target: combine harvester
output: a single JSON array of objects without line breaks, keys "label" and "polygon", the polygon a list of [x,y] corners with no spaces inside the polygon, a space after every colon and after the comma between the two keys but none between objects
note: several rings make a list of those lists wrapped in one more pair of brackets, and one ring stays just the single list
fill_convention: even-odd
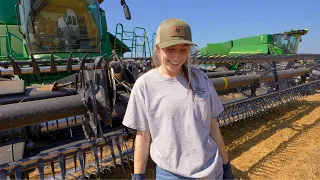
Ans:
[{"label": "combine harvester", "polygon": [[[151,48],[144,29],[139,27],[130,32],[124,30],[122,25],[118,23],[115,36],[108,32],[104,10],[99,6],[103,1],[89,0],[24,0],[17,3],[1,0],[0,7],[8,7],[0,12],[0,43],[0,178],[18,179],[27,178],[38,170],[38,179],[95,178],[105,177],[116,169],[125,168],[132,159],[134,132],[121,126],[122,120],[131,91],[137,78],[151,68]],[[224,104],[225,110],[217,119],[221,127],[242,119],[263,113],[270,109],[302,96],[310,94],[320,87],[319,69],[320,65],[320,54],[302,54],[238,53],[229,54],[214,53],[209,55],[200,52],[193,57],[193,66],[204,69],[218,92]],[[233,64],[238,65],[234,70],[212,71],[205,68],[213,65]],[[224,97],[225,91],[231,89],[241,94],[241,98],[230,100]],[[125,1],[121,0],[127,20],[131,18]],[[278,68],[281,63],[287,63],[285,68]],[[131,57],[124,57],[125,53],[131,53]],[[142,31],[142,35],[138,35],[137,31]]]},{"label": "combine harvester", "polygon": [[[300,41],[302,43],[302,36],[308,34],[308,29],[300,30],[295,30],[291,29],[293,30],[287,32],[274,34],[266,34],[249,37],[227,41],[228,42],[214,43],[210,43],[206,46],[199,49],[200,55],[215,55],[219,54],[219,55],[256,54],[267,54],[278,55],[293,54],[297,54]],[[236,70],[238,68],[238,64],[227,64],[224,66],[214,66],[210,67],[215,71]]]}]

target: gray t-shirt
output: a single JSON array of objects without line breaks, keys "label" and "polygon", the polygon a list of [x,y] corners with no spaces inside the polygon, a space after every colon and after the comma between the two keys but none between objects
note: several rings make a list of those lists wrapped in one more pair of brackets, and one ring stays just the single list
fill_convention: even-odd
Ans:
[{"label": "gray t-shirt", "polygon": [[216,117],[223,111],[223,107],[218,97],[216,90],[204,72],[196,68],[192,68],[192,72],[198,79],[191,78],[191,82],[194,94],[194,103],[187,83],[183,74],[176,78],[167,78],[163,76],[155,69],[149,71],[137,79],[131,93],[123,123],[127,127],[143,131],[149,131],[152,139],[150,147],[150,155],[153,161],[160,167],[168,171],[185,177],[214,179],[221,176],[223,172],[222,165],[222,160],[218,152],[217,146],[210,135],[210,122],[211,118]]}]

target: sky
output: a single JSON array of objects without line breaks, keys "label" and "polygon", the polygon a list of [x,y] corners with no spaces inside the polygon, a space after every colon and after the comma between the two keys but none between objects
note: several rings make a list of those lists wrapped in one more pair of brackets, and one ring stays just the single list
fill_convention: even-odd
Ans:
[{"label": "sky", "polygon": [[106,12],[108,31],[115,35],[116,24],[122,23],[125,31],[133,31],[134,27],[142,27],[146,29],[147,35],[150,41],[153,33],[155,33],[160,23],[166,19],[175,17],[185,20],[192,28],[193,41],[198,44],[198,48],[204,47],[208,43],[217,43],[239,38],[264,34],[269,34],[278,33],[295,29],[308,29],[309,31],[303,38],[297,53],[316,53],[320,54],[320,0],[231,0],[200,0],[196,1],[168,0],[126,0],[126,3],[130,9],[132,20],[125,20],[124,12],[119,0],[105,0],[101,5]]}]

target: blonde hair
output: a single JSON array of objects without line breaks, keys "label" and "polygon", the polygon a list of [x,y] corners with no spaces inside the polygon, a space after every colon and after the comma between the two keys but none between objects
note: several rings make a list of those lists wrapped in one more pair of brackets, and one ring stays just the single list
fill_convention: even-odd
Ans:
[{"label": "blonde hair", "polygon": [[[190,53],[188,57],[187,58],[186,62],[182,65],[182,69],[184,76],[185,77],[188,84],[189,88],[191,92],[192,98],[193,96],[193,89],[191,83],[192,72],[191,71],[191,61],[193,60],[195,53],[196,55],[197,49],[192,45],[190,45]],[[159,56],[157,52],[157,48],[155,46],[152,57],[152,61],[151,64],[154,69],[159,67],[160,65],[161,67],[161,61]]]}]

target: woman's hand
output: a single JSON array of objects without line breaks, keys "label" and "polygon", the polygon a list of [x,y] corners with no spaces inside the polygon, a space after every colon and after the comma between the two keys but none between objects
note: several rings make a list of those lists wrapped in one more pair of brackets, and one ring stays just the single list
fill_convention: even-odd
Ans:
[{"label": "woman's hand", "polygon": [[233,175],[230,163],[229,161],[227,164],[223,164],[223,168],[224,174],[223,175],[223,179],[235,179],[234,175]]}]

